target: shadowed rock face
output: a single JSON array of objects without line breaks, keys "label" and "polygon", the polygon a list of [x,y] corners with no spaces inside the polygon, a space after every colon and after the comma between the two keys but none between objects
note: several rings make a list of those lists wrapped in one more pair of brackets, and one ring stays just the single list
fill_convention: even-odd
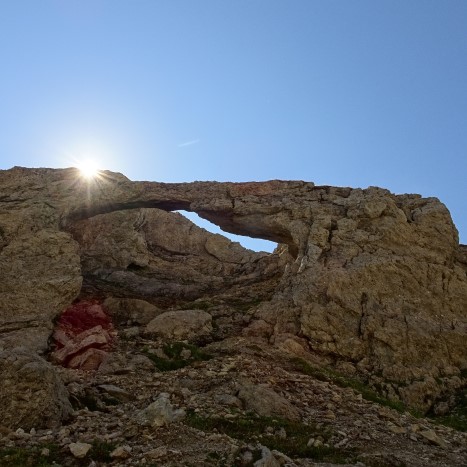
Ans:
[{"label": "shadowed rock face", "polygon": [[[333,362],[346,362],[347,367],[367,374],[390,396],[399,396],[412,405],[428,406],[440,391],[439,379],[448,388],[461,384],[457,374],[467,367],[465,342],[467,337],[467,263],[465,246],[459,246],[457,232],[446,207],[435,198],[422,198],[417,195],[394,195],[386,190],[372,187],[365,190],[316,186],[305,182],[274,181],[257,183],[233,183],[199,182],[180,184],[130,181],[122,175],[105,172],[93,183],[81,179],[76,169],[57,170],[16,168],[0,172],[0,276],[6,278],[0,286],[0,342],[10,348],[14,339],[24,340],[30,349],[45,350],[52,319],[80,294],[83,275],[86,289],[107,297],[120,289],[120,297],[142,298],[159,306],[202,298],[245,296],[262,298],[245,334],[255,334],[255,328],[268,336],[270,344],[280,345],[293,335],[304,338],[310,350]],[[273,255],[258,254],[204,232],[176,214],[162,212],[180,209],[193,211],[229,232],[271,240],[282,244]]]},{"label": "shadowed rock face", "polygon": [[[277,284],[279,269],[279,256],[250,251],[220,235],[214,235],[197,226],[181,215],[156,209],[134,209],[103,214],[74,222],[67,227],[80,245],[81,264],[85,290],[92,294],[97,289],[107,295],[116,294],[120,297],[142,298],[160,306],[169,306],[177,303],[220,294],[237,294],[245,296],[253,283],[262,282],[261,289],[270,294]],[[251,299],[263,296],[255,290]]]}]

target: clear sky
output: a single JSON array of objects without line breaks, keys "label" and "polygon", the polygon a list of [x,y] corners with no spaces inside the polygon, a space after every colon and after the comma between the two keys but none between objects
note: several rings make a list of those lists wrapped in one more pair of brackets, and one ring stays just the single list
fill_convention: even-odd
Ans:
[{"label": "clear sky", "polygon": [[300,179],[322,184],[358,187],[381,186],[397,193],[419,193],[440,198],[450,209],[463,243],[467,243],[467,0],[15,0],[0,0],[0,169],[21,166],[67,167],[84,158],[95,159],[100,167],[124,173],[131,179],[163,181]]}]

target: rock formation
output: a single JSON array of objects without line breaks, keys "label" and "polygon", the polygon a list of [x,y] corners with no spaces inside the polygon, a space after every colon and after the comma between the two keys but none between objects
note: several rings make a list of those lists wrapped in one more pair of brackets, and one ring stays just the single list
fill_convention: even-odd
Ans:
[{"label": "rock formation", "polygon": [[[358,189],[317,186],[310,182],[280,181],[242,183],[199,182],[175,184],[130,181],[122,175],[104,171],[95,180],[84,180],[76,169],[29,169],[17,167],[0,173],[0,349],[13,353],[18,343],[32,354],[49,352],[54,321],[69,305],[96,301],[118,326],[127,326],[126,339],[154,336],[168,340],[185,340],[200,344],[223,342],[239,336],[269,346],[288,358],[295,356],[361,379],[387,398],[427,411],[463,387],[467,368],[467,246],[459,245],[457,231],[445,206],[435,198],[423,198],[418,195],[395,195],[381,188]],[[229,232],[274,241],[279,245],[273,254],[253,252],[196,226],[174,210],[193,211]],[[56,362],[75,360],[86,368],[81,352],[88,350],[88,334],[61,343],[51,358]],[[97,366],[106,358],[101,352]],[[104,351],[110,350],[110,336]],[[9,410],[4,400],[1,409]],[[78,351],[81,341],[87,345]]]}]

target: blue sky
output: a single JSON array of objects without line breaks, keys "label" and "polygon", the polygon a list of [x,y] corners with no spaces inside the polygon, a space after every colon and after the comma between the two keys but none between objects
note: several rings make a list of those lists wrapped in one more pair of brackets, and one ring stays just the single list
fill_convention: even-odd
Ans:
[{"label": "blue sky", "polygon": [[125,173],[130,179],[163,181],[300,179],[322,184],[362,187],[378,185],[397,193],[419,193],[440,198],[450,209],[463,243],[467,243],[466,195],[467,153],[467,1],[463,0],[121,0],[16,0],[0,2],[0,169],[16,165],[66,167],[83,158],[95,159],[100,167]]}]

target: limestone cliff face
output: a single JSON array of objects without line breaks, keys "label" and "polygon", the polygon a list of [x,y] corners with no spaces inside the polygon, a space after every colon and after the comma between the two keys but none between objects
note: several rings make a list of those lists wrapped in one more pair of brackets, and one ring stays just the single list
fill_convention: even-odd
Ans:
[{"label": "limestone cliff face", "polygon": [[[143,299],[161,307],[178,308],[197,300],[211,303],[219,339],[234,332],[263,337],[278,347],[292,340],[329,363],[364,374],[389,397],[398,397],[413,405],[428,407],[441,391],[451,390],[462,384],[459,373],[467,367],[467,258],[465,246],[459,245],[457,232],[446,207],[435,198],[422,198],[417,195],[395,195],[381,188],[358,189],[326,187],[298,181],[275,181],[255,183],[198,182],[181,184],[133,182],[119,174],[104,172],[92,183],[82,179],[76,169],[32,169],[16,168],[0,173],[0,346],[11,348],[19,340],[32,350],[45,351],[53,318],[79,295]],[[274,254],[254,253],[219,236],[207,233],[171,210],[192,210],[229,232],[276,241],[280,245]],[[248,310],[233,306],[241,301],[256,305]]]}]

